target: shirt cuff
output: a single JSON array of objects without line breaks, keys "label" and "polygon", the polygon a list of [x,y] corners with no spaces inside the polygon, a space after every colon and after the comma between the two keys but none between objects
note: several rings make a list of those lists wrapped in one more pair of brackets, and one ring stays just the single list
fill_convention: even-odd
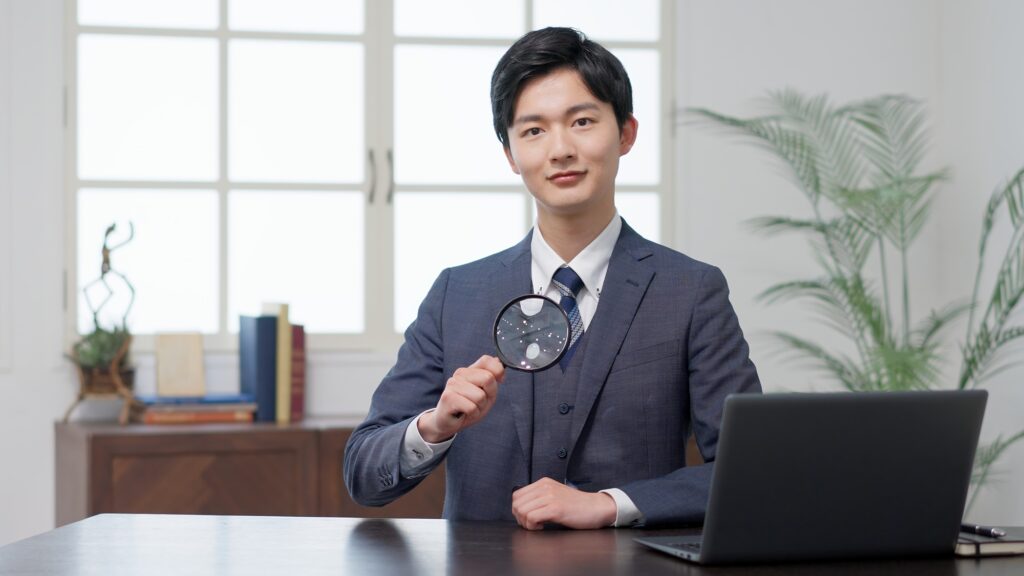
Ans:
[{"label": "shirt cuff", "polygon": [[600,492],[607,494],[615,501],[616,507],[616,518],[613,527],[633,527],[642,525],[644,522],[644,518],[642,514],[625,492],[617,488],[602,490]]},{"label": "shirt cuff", "polygon": [[400,474],[406,478],[414,478],[422,475],[432,469],[430,465],[440,459],[446,452],[453,441],[455,436],[441,443],[430,443],[424,440],[418,430],[418,422],[421,416],[433,410],[431,409],[422,413],[412,420],[406,430],[404,438],[400,461]]}]

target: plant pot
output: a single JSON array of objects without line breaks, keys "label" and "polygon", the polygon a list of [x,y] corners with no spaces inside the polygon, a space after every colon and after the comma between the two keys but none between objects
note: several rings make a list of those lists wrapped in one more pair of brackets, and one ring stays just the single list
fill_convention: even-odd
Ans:
[{"label": "plant pot", "polygon": [[[118,394],[119,390],[114,378],[109,368],[92,368],[80,367],[82,378],[82,393],[89,395],[114,394]],[[120,379],[124,385],[128,390],[133,390],[134,386],[134,374],[135,372],[133,367],[120,368],[119,374]]]}]

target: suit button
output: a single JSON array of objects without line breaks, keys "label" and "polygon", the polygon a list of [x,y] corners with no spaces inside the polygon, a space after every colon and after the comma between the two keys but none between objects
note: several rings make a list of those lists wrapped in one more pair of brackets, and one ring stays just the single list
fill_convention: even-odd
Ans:
[{"label": "suit button", "polygon": [[561,459],[565,459],[567,456],[567,450],[563,448],[560,448],[558,452],[558,457]]},{"label": "suit button", "polygon": [[558,410],[560,414],[564,415],[568,413],[570,411],[571,407],[566,403],[562,403],[558,406]]}]

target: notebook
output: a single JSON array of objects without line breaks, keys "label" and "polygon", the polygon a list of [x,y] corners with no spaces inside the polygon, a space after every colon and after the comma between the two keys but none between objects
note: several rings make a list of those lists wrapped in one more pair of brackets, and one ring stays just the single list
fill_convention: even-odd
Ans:
[{"label": "notebook", "polygon": [[982,556],[1015,555],[1024,554],[1024,527],[1000,527],[1006,532],[1005,536],[994,538],[965,532],[961,532],[955,551],[958,556]]},{"label": "notebook", "polygon": [[726,399],[703,534],[695,536],[654,536],[635,539],[642,544],[679,557],[704,564],[954,554],[987,397],[986,390],[901,392],[732,395]]}]

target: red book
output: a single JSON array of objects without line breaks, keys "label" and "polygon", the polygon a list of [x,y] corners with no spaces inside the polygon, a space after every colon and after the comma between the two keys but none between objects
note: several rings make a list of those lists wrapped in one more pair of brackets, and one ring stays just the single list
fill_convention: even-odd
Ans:
[{"label": "red book", "polygon": [[303,326],[292,324],[292,359],[291,382],[291,422],[299,422],[303,420],[305,410],[306,364],[305,331]]}]

